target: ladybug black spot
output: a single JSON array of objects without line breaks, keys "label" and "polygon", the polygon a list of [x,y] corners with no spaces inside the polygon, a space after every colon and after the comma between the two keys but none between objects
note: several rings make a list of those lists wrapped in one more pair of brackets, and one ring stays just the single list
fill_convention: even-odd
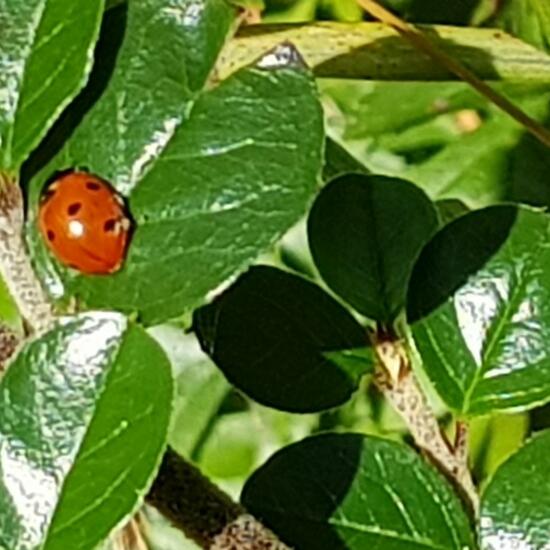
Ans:
[{"label": "ladybug black spot", "polygon": [[74,203],[68,206],[67,212],[69,216],[73,216],[77,214],[80,210],[82,206],[82,204],[80,203]]},{"label": "ladybug black spot", "polygon": [[52,230],[48,230],[47,233],[47,237],[50,242],[53,242],[55,239],[55,234]]},{"label": "ladybug black spot", "polygon": [[104,231],[106,232],[110,232],[114,230],[116,226],[117,222],[117,220],[115,219],[108,219],[104,224]]},{"label": "ladybug black spot", "polygon": [[93,191],[97,191],[101,189],[101,185],[99,183],[92,181],[87,181],[86,184],[85,183],[87,189]]}]

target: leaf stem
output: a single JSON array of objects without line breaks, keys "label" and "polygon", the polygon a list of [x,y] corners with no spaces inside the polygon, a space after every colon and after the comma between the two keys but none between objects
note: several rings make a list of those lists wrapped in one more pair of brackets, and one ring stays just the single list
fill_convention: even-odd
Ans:
[{"label": "leaf stem", "polygon": [[172,450],[168,449],[165,455],[157,477],[147,497],[147,501],[172,522],[174,526],[181,530],[202,548],[210,550],[229,550],[236,547],[242,550],[290,550],[276,536],[213,484],[192,465]]},{"label": "leaf stem", "polygon": [[482,80],[473,72],[453,57],[449,55],[439,48],[435,44],[426,34],[412,25],[404,21],[373,0],[357,0],[358,4],[375,18],[390,26],[398,32],[416,48],[430,57],[439,64],[467,83],[523,126],[543,144],[550,148],[550,132],[543,126]]},{"label": "leaf stem", "polygon": [[468,426],[463,423],[457,423],[455,444],[451,444],[439,425],[437,418],[431,407],[412,370],[409,355],[401,341],[386,334],[377,333],[371,335],[378,359],[378,363],[375,373],[375,384],[404,420],[416,444],[427,456],[454,484],[476,518],[479,510],[479,496],[472,479],[468,464]]},{"label": "leaf stem", "polygon": [[55,317],[52,307],[32,267],[24,240],[23,233],[24,220],[22,195],[17,181],[0,172],[0,275],[4,280],[30,332],[35,333],[42,333],[50,327]]}]

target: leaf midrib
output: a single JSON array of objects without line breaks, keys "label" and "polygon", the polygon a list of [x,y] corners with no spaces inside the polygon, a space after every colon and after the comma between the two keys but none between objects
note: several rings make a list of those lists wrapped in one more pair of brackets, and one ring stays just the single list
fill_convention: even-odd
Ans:
[{"label": "leaf midrib", "polygon": [[[475,371],[472,381],[465,394],[462,412],[466,413],[469,411],[473,395],[476,388],[486,372],[486,367],[490,360],[494,352],[495,347],[500,339],[513,314],[517,308],[517,301],[522,296],[522,292],[525,288],[528,276],[532,270],[532,264],[544,247],[544,239],[540,235],[538,242],[530,255],[530,261],[527,261],[524,268],[520,273],[518,277],[518,283],[511,293],[509,301],[507,300],[504,312],[497,323],[497,325],[485,347],[481,363]],[[549,225],[547,224],[544,236],[547,236]]]}]

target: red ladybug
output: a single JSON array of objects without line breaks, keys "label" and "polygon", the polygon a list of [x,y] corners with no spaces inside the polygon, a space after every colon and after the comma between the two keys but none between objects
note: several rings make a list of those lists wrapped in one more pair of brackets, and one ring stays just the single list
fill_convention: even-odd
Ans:
[{"label": "red ladybug", "polygon": [[71,172],[60,177],[46,188],[42,197],[39,212],[39,228],[49,248],[60,262],[85,274],[110,274],[120,269],[125,257],[129,239],[131,225],[130,220],[125,211],[123,200],[108,183],[98,177],[85,172]]}]

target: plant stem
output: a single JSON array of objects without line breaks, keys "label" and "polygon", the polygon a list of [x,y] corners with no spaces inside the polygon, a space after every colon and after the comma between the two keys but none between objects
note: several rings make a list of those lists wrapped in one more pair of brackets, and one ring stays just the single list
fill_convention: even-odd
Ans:
[{"label": "plant stem", "polygon": [[357,0],[358,4],[374,17],[390,26],[398,32],[416,48],[420,51],[425,53],[437,63],[467,83],[523,126],[543,144],[550,148],[550,131],[529,116],[505,97],[497,92],[463,64],[437,46],[425,33],[399,18],[379,4],[374,0]]},{"label": "plant stem", "polygon": [[156,508],[177,527],[202,548],[212,550],[227,550],[239,548],[239,550],[288,550],[288,547],[278,540],[275,535],[254,518],[246,513],[243,508],[213,484],[192,465],[172,450],[168,449],[164,457],[159,472],[147,497],[148,503]]},{"label": "plant stem", "polygon": [[451,444],[441,429],[434,413],[412,370],[409,356],[403,345],[398,339],[379,334],[372,337],[379,363],[375,374],[375,384],[404,420],[416,444],[454,484],[475,516],[477,517],[479,508],[479,496],[472,479],[468,464],[468,452],[467,443],[468,435],[467,426],[461,422],[457,424],[455,444]]},{"label": "plant stem", "polygon": [[45,293],[35,274],[28,255],[23,236],[24,217],[23,212],[23,201],[20,188],[16,180],[0,173],[0,273],[22,316],[29,330],[34,333],[41,333],[49,328],[54,319],[54,313]]},{"label": "plant stem", "polygon": [[[217,79],[221,79],[254,61],[283,42],[291,42],[296,46],[307,63],[319,77],[400,81],[447,81],[457,79],[445,66],[441,66],[402,37],[390,26],[376,22],[368,23],[356,23],[319,22],[308,24],[287,24],[242,26],[235,37],[226,44],[216,67]],[[550,56],[528,44],[516,39],[501,31],[436,25],[419,26],[439,49],[450,57],[467,66],[481,79],[535,85],[544,85],[550,83]]]}]

